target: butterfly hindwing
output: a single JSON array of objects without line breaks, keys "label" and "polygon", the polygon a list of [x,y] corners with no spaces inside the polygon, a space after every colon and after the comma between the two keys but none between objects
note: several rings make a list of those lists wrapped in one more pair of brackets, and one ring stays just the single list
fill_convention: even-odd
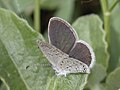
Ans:
[{"label": "butterfly hindwing", "polygon": [[75,45],[70,52],[69,55],[71,57],[81,61],[87,65],[91,68],[92,67],[95,60],[95,56],[91,47],[84,41],[80,40],[81,41],[77,41]]},{"label": "butterfly hindwing", "polygon": [[63,71],[60,72],[64,71],[62,72],[66,71],[66,73],[90,73],[89,67],[84,63],[76,59],[68,57],[66,57],[60,61],[57,66]]}]

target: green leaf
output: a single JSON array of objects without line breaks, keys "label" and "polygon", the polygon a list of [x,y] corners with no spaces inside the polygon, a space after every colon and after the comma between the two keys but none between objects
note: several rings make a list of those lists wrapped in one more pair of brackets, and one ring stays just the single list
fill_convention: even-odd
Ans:
[{"label": "green leaf", "polygon": [[99,84],[101,83],[97,84],[93,85],[95,86],[90,86],[92,87],[88,90],[107,90],[104,84]]},{"label": "green leaf", "polygon": [[64,77],[54,77],[50,80],[52,81],[50,82],[48,87],[47,90],[54,90],[52,89],[57,90],[83,90],[84,87],[86,83],[87,77],[88,75],[83,74],[85,75],[80,74],[82,75],[77,74],[75,75],[71,74],[70,76],[69,74],[67,78],[63,76]]},{"label": "green leaf", "polygon": [[107,78],[106,82],[107,88],[107,90],[118,90],[120,87],[120,67],[116,68],[113,72],[111,72]]},{"label": "green leaf", "polygon": [[111,33],[111,37],[110,41],[111,39],[110,48],[110,58],[111,56],[110,60],[109,71],[110,71],[114,70],[117,66],[119,60],[120,52],[120,24],[119,26],[120,20],[120,15],[119,8],[120,10],[120,5],[118,4],[114,9],[112,13],[111,14],[111,28],[110,35]]},{"label": "green leaf", "polygon": [[102,27],[102,22],[98,16],[96,15],[87,15],[89,16],[84,16],[77,19],[75,23],[73,23],[73,26],[77,32],[80,39],[85,41],[89,43],[92,47],[94,50],[96,58],[96,63],[95,61],[96,65],[93,68],[89,78],[88,81],[88,85],[87,85],[88,87],[93,89],[94,88],[104,79],[106,75],[106,71],[108,64],[108,59],[109,57],[107,52],[106,51],[105,33]]},{"label": "green leaf", "polygon": [[0,7],[7,8],[5,9],[11,10],[17,13],[21,13],[25,11],[27,12],[28,10],[29,12],[33,10],[34,4],[33,5],[34,1],[35,0],[1,0],[0,3],[1,1]]},{"label": "green leaf", "polygon": [[[39,78],[34,78],[40,73],[38,73],[34,75],[34,73],[38,72],[37,69],[39,67],[31,66],[38,62],[40,62],[41,61],[37,58],[40,58],[36,55],[39,55],[39,53],[37,54],[36,48],[37,50],[36,41],[37,37],[38,39],[38,34],[31,29],[25,21],[19,18],[15,15],[14,14],[7,11],[1,9],[0,12],[0,77],[4,80],[11,90],[26,90],[32,88],[36,88],[34,87],[32,87],[32,84],[36,81],[32,81],[37,79]],[[28,66],[33,67],[32,69],[28,70],[25,68]],[[37,84],[36,82],[35,86]],[[30,84],[29,82],[30,80]],[[29,86],[31,85],[31,87]]]},{"label": "green leaf", "polygon": [[[91,89],[92,90],[93,90],[93,88],[96,88],[97,84],[98,86],[100,82],[104,79],[107,74],[105,69],[102,65],[96,64],[95,65],[93,69],[92,68],[92,73],[90,75],[88,79],[89,83],[88,81],[88,85]],[[96,89],[94,89],[94,90],[95,90]]]},{"label": "green leaf", "polygon": [[22,19],[21,19],[13,13],[6,10],[0,9],[0,78],[5,84],[11,90],[55,90],[82,90],[87,82],[87,80],[88,74],[70,74],[66,76],[68,77],[62,76],[56,76],[52,67],[45,67],[44,64],[48,64],[49,63],[42,53],[38,48],[38,47],[35,41],[39,39],[44,40],[41,35],[40,35],[30,27],[27,23],[27,22]]},{"label": "green leaf", "polygon": [[[32,11],[34,7],[34,0],[13,0],[11,1],[12,3],[12,7],[14,7],[16,12],[19,13],[24,12],[32,12]],[[28,14],[29,13],[27,13],[27,14]]]},{"label": "green leaf", "polygon": [[[74,8],[74,0],[65,0],[67,1],[62,0],[62,1],[60,4],[60,8],[56,14],[56,16],[60,17],[68,21],[70,21],[72,17]],[[61,0],[60,0],[60,1],[61,1]]]}]

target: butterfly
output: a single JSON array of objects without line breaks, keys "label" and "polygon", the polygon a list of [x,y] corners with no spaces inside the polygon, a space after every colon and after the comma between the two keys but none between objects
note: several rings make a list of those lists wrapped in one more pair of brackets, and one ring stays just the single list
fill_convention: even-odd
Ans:
[{"label": "butterfly", "polygon": [[52,17],[49,22],[48,27],[48,35],[49,43],[38,40],[37,42],[38,46],[48,60],[52,65],[53,69],[56,71],[57,75],[62,75],[66,76],[67,74],[74,73],[90,73],[90,68],[92,68],[94,64],[95,60],[95,55],[92,48],[89,44],[82,40],[79,40],[76,32],[70,24],[66,21],[58,17]]}]

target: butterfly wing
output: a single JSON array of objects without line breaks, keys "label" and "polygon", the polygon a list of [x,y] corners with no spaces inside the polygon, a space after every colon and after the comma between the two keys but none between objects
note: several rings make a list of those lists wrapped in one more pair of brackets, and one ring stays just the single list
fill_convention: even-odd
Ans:
[{"label": "butterfly wing", "polygon": [[38,46],[45,56],[53,66],[56,66],[58,62],[59,61],[64,57],[65,57],[68,55],[64,53],[55,47],[54,46],[42,41],[37,41],[38,45]]},{"label": "butterfly wing", "polygon": [[90,73],[90,70],[88,66],[84,63],[76,59],[68,57],[65,57],[64,59],[59,62],[57,66],[58,66],[59,69],[60,67],[61,72],[59,73],[64,74],[65,74],[65,75],[69,73]]},{"label": "butterfly wing", "polygon": [[92,67],[95,60],[95,56],[93,51],[91,47],[84,41],[80,40],[81,41],[76,42],[75,46],[73,47],[69,54],[69,57],[71,57],[81,61],[87,65],[91,68]]},{"label": "butterfly wing", "polygon": [[67,53],[68,54],[74,45],[76,41],[77,37],[78,38],[76,33],[75,30],[71,27],[73,26],[69,26],[71,25],[65,21],[64,20],[57,17],[54,17],[50,19],[48,27],[48,32],[49,42],[53,45],[58,48],[65,53]]},{"label": "butterfly wing", "polygon": [[37,41],[39,47],[45,56],[49,61],[52,65],[54,70],[57,70],[55,71],[59,74],[57,75],[65,75],[66,77],[66,74],[73,73],[80,73],[78,72],[83,73],[90,73],[89,67],[84,63],[80,61],[73,58],[70,58],[69,55],[68,55],[55,47],[54,46],[49,44],[42,41]]}]

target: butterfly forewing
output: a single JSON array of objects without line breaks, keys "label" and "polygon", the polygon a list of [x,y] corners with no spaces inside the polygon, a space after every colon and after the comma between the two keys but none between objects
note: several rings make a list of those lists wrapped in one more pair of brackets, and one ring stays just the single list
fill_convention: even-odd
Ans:
[{"label": "butterfly forewing", "polygon": [[48,27],[48,32],[49,42],[53,45],[58,48],[65,53],[67,53],[68,54],[74,45],[76,41],[77,37],[77,35],[75,31],[70,25],[68,25],[70,24],[65,21],[59,18],[55,17],[54,17],[50,19]]},{"label": "butterfly forewing", "polygon": [[64,56],[68,54],[65,54],[61,51],[55,47],[54,46],[42,41],[37,41],[38,45],[38,46],[45,56],[53,66],[56,66],[58,62],[59,61],[64,57],[66,57]]}]

